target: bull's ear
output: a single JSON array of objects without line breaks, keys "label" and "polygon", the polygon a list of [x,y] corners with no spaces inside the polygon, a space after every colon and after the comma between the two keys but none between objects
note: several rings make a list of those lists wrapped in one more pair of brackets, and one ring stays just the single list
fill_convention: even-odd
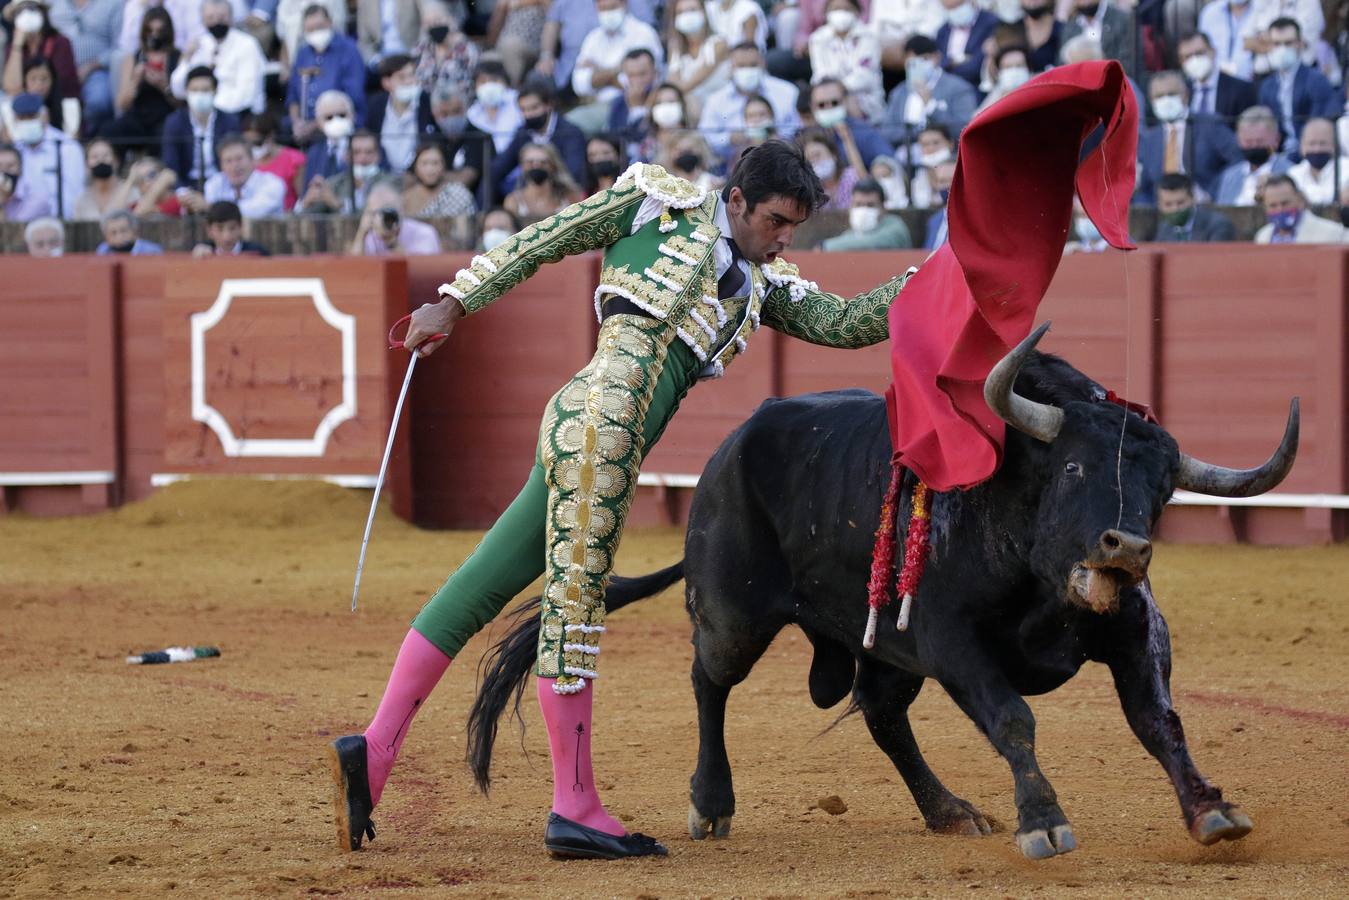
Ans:
[{"label": "bull's ear", "polygon": [[814,653],[809,675],[809,688],[812,702],[821,709],[831,708],[847,696],[852,689],[856,674],[856,664],[852,653],[842,644],[829,638],[807,632],[807,636],[812,642]]}]

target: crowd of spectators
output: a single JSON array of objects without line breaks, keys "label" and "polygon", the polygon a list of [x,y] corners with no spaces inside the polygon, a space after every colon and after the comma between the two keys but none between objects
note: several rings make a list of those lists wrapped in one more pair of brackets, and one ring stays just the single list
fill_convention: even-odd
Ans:
[{"label": "crowd of spectators", "polygon": [[[962,129],[982,110],[1048,68],[1085,59],[1117,59],[1123,64],[1142,108],[1135,204],[1156,208],[1158,241],[1232,241],[1236,232],[1222,208],[1256,206],[1266,214],[1257,242],[1343,241],[1349,190],[1344,73],[1349,55],[1349,4],[1339,4],[1330,22],[1316,0],[1198,0],[1190,4],[1124,0],[441,0],[0,0],[3,52],[0,109],[0,219],[24,223],[31,253],[59,254],[65,221],[99,221],[104,239],[95,252],[146,254],[162,249],[139,235],[143,220],[189,217],[195,255],[267,252],[247,237],[250,221],[296,214],[359,216],[351,254],[438,253],[449,219],[468,224],[452,232],[489,247],[516,227],[609,186],[632,161],[655,162],[708,188],[718,187],[741,154],[772,136],[798,141],[848,228],[823,242],[825,249],[936,248],[946,239],[945,203]],[[1105,246],[1079,209],[1066,250],[1079,253]]]}]

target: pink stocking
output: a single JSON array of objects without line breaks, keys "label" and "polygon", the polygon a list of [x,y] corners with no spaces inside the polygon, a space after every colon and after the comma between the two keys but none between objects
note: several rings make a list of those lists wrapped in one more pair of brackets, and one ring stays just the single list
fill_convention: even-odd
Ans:
[{"label": "pink stocking", "polygon": [[537,692],[542,715],[548,731],[554,778],[553,811],[565,818],[611,835],[620,836],[627,833],[622,824],[607,813],[597,794],[592,770],[591,747],[592,705],[595,681],[588,681],[584,690],[569,694],[557,694],[553,688],[555,679],[539,677],[537,681]]},{"label": "pink stocking", "polygon": [[415,630],[410,630],[401,646],[385,691],[374,718],[364,734],[367,744],[367,765],[372,804],[377,805],[390,772],[413,719],[450,664],[451,659]]}]

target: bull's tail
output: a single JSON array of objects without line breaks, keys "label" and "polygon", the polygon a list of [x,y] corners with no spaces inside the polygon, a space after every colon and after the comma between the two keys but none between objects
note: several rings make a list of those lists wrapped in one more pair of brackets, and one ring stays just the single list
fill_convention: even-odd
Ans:
[{"label": "bull's tail", "polygon": [[[469,715],[467,739],[468,761],[478,787],[485,794],[489,791],[491,759],[501,717],[513,700],[513,714],[524,728],[520,707],[528,677],[536,658],[540,621],[539,609],[541,598],[536,596],[511,611],[511,630],[483,656],[478,668],[481,684]],[[607,587],[605,599],[607,612],[611,612],[656,594],[683,578],[684,565],[683,560],[667,568],[638,578],[613,577]]]}]

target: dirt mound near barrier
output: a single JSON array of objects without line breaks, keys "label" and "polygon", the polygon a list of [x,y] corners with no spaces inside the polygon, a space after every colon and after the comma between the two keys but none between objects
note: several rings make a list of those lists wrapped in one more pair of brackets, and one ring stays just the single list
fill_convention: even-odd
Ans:
[{"label": "dirt mound near barrier", "polygon": [[[166,525],[244,527],[255,529],[327,528],[337,526],[348,532],[353,522],[363,522],[369,510],[371,491],[347,488],[319,481],[238,479],[205,479],[180,482],[162,488],[145,500],[124,506],[111,514],[126,525],[154,527]],[[380,519],[393,523],[399,522],[389,509],[386,493],[378,515]]]}]

